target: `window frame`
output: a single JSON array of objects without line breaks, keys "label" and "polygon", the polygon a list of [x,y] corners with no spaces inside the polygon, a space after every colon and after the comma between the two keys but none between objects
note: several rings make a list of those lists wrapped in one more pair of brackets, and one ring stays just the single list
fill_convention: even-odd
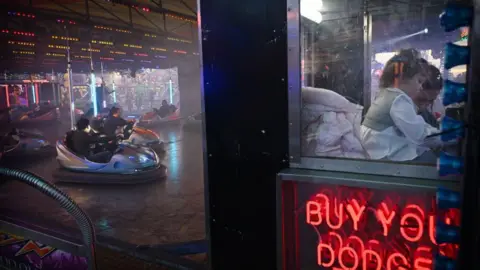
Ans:
[{"label": "window frame", "polygon": [[[308,157],[302,156],[302,130],[301,121],[302,109],[301,64],[301,49],[300,0],[287,0],[287,38],[288,76],[288,90],[289,142],[289,160],[291,168],[318,170],[356,173],[376,175],[428,179],[440,179],[436,166],[413,164],[374,161],[370,160],[339,158],[315,157]],[[371,59],[372,23],[372,17],[365,9],[363,13],[364,29],[363,41],[364,47],[364,59]],[[371,62],[364,60],[364,93],[371,93]],[[371,98],[364,94],[364,112],[368,108]],[[446,180],[459,179],[456,176],[440,178]]]}]

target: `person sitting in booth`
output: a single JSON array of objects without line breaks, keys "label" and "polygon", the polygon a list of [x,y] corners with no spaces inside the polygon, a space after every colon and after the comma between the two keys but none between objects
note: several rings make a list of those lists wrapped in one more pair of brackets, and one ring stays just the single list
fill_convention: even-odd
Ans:
[{"label": "person sitting in booth", "polygon": [[133,121],[128,121],[122,118],[121,116],[121,112],[120,108],[114,107],[112,107],[106,120],[104,124],[104,130],[105,134],[111,136],[115,135],[118,128],[123,127]]},{"label": "person sitting in booth", "polygon": [[104,151],[96,153],[93,153],[91,146],[98,143],[105,143],[116,140],[116,136],[111,136],[103,137],[95,136],[91,135],[90,130],[90,124],[89,120],[85,118],[81,118],[76,125],[77,129],[73,132],[72,139],[72,143],[73,151],[78,154],[83,156],[87,159],[91,161],[101,163],[105,163],[109,161],[113,154],[109,151]]},{"label": "person sitting in booth", "polygon": [[439,132],[439,130],[426,123],[422,116],[418,115],[418,107],[414,101],[425,95],[422,90],[427,77],[427,71],[428,67],[415,49],[409,49],[401,51],[386,63],[380,79],[380,85],[381,89],[377,97],[372,103],[366,114],[361,127],[361,140],[371,159],[398,161],[415,161],[425,163],[436,163],[436,155],[431,151],[427,151],[428,147],[439,147],[442,143],[439,136],[428,137]]},{"label": "person sitting in booth", "polygon": [[433,109],[432,108],[434,103],[437,99],[443,86],[443,79],[439,70],[439,69],[432,65],[428,65],[427,72],[427,78],[422,87],[422,90],[415,100],[415,102],[419,108],[419,113],[428,124],[436,128],[440,127],[438,119],[439,117],[438,115],[434,115]]}]

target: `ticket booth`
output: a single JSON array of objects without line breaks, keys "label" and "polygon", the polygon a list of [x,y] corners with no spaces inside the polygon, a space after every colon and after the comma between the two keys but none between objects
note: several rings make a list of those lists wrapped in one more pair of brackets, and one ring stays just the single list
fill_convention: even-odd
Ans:
[{"label": "ticket booth", "polygon": [[[281,243],[278,253],[278,269],[443,269],[456,265],[453,269],[459,269],[460,228],[461,224],[459,192],[464,175],[465,140],[464,109],[468,74],[462,79],[452,75],[452,68],[462,66],[465,73],[470,57],[468,44],[454,44],[459,40],[464,28],[470,26],[463,17],[462,11],[471,12],[471,6],[458,4],[434,5],[429,0],[415,8],[392,1],[385,1],[380,5],[374,1],[326,1],[288,0],[288,29],[290,169],[282,171],[278,178],[278,238]],[[444,192],[456,194],[458,205],[446,207],[441,205]],[[386,51],[392,51],[383,62],[380,74],[376,74],[372,66],[382,62],[374,57]],[[443,234],[447,228],[458,237],[446,240]],[[452,91],[465,96],[461,99],[452,98]],[[385,115],[379,116],[379,107],[386,108]],[[412,137],[410,127],[421,133]],[[433,49],[441,59],[430,57]],[[434,111],[433,104],[440,104],[441,109]],[[460,166],[451,165],[454,159]],[[436,142],[426,147],[429,140]],[[302,77],[311,78],[302,83]],[[372,122],[386,124],[381,127]],[[455,132],[452,125],[460,127]],[[310,66],[302,69],[302,63]]]},{"label": "ticket booth", "polygon": [[[475,235],[478,194],[478,135],[470,125],[479,119],[477,109],[472,105],[480,99],[475,90],[480,82],[473,74],[477,72],[479,36],[472,2],[445,4],[444,2],[291,0],[286,2],[264,1],[259,6],[253,1],[242,2],[242,6],[226,6],[215,0],[200,1],[202,16],[202,49],[206,147],[207,232],[211,245],[210,262],[214,269],[223,269],[234,261],[238,269],[279,269],[290,270],[313,269],[474,269],[478,244],[468,235]],[[451,76],[451,68],[466,65],[467,74],[464,79]],[[469,43],[456,45],[466,27],[470,28]],[[383,64],[374,55],[394,52]],[[372,117],[385,124],[382,128],[370,123]],[[444,108],[437,113],[432,108],[435,103]],[[379,106],[386,110],[379,115]],[[406,128],[411,124],[419,129]],[[411,130],[421,131],[414,135]]]}]

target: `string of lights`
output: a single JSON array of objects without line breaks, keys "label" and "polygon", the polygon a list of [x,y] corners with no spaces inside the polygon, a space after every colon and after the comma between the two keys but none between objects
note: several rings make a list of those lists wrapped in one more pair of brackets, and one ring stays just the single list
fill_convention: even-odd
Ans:
[{"label": "string of lights", "polygon": [[21,36],[31,36],[31,37],[35,36],[35,34],[31,32],[27,32],[19,31],[14,30],[2,29],[0,32],[4,34],[11,34]]},{"label": "string of lights", "polygon": [[110,51],[111,54],[122,55],[126,55],[126,52],[120,51]]},{"label": "string of lights", "polygon": [[140,49],[144,48],[140,45],[128,44],[123,44],[124,47],[135,48]]},{"label": "string of lights", "polygon": [[52,36],[52,39],[61,40],[65,40],[78,42],[80,40],[77,38],[73,37],[57,36]]},{"label": "string of lights", "polygon": [[90,48],[81,48],[82,52],[83,51],[91,52],[100,53],[100,49]]},{"label": "string of lights", "polygon": [[71,48],[67,46],[59,45],[49,44],[48,47],[49,48],[57,49],[66,50]]},{"label": "string of lights", "polygon": [[52,57],[66,57],[66,56],[65,54],[55,53],[47,53],[44,55]]},{"label": "string of lights", "polygon": [[71,20],[57,19],[57,23],[65,24],[76,25],[76,22]]},{"label": "string of lights", "polygon": [[153,38],[157,38],[157,35],[146,33],[145,32],[144,36]]},{"label": "string of lights", "polygon": [[18,41],[10,41],[12,40],[8,41],[8,44],[14,45],[25,46],[34,47],[35,45],[35,43],[28,42]]},{"label": "string of lights", "polygon": [[179,16],[168,14],[166,14],[167,17],[178,20],[192,23],[197,23],[197,21],[191,19],[183,18]]},{"label": "string of lights", "polygon": [[183,43],[192,43],[192,41],[183,39],[180,39],[172,37],[167,37],[168,40],[175,41]]},{"label": "string of lights", "polygon": [[11,52],[14,54],[18,54],[31,55],[35,55],[35,52],[31,51],[17,51],[15,50]]},{"label": "string of lights", "polygon": [[20,12],[8,11],[8,13],[6,13],[10,16],[22,17],[32,19],[36,18],[35,17],[35,15],[33,14],[26,13]]},{"label": "string of lights", "polygon": [[165,52],[168,50],[164,48],[155,47],[151,47],[151,50],[154,51],[160,51]]},{"label": "string of lights", "polygon": [[93,44],[108,45],[113,46],[114,44],[114,43],[110,41],[100,40],[91,40],[92,45]]}]

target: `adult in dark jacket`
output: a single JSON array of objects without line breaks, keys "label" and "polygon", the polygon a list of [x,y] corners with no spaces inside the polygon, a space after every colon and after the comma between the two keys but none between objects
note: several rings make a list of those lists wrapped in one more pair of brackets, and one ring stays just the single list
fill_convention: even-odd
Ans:
[{"label": "adult in dark jacket", "polygon": [[73,151],[78,154],[84,156],[89,160],[94,162],[103,163],[107,163],[112,157],[113,153],[109,151],[104,151],[96,153],[92,150],[91,146],[100,143],[107,143],[116,139],[115,136],[100,137],[91,135],[90,131],[89,120],[85,118],[81,118],[77,123],[77,130],[74,131],[72,135],[72,143]]}]

